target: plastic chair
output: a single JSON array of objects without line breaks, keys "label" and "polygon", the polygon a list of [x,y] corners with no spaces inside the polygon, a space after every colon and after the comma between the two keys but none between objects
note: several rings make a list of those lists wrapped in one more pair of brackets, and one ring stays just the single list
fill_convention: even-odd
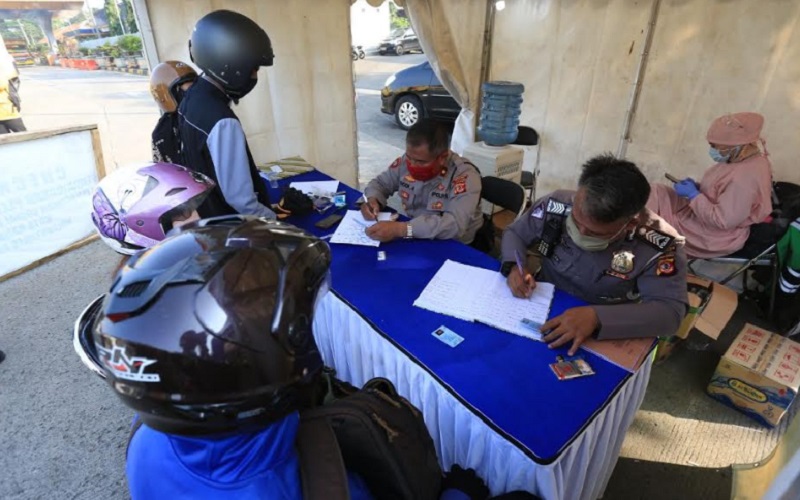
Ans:
[{"label": "plastic chair", "polygon": [[490,176],[482,177],[482,186],[481,197],[493,205],[499,206],[514,213],[516,220],[525,208],[525,191],[521,185],[506,179]]},{"label": "plastic chair", "polygon": [[[539,135],[537,131],[531,127],[523,126],[519,126],[517,139],[513,143],[514,145],[525,146],[536,146],[539,142]],[[532,203],[535,195],[535,188],[538,175],[538,171],[531,172],[523,170],[521,173],[521,185],[527,193],[527,197],[528,203]]]},{"label": "plastic chair", "polygon": [[772,320],[774,316],[780,270],[780,264],[777,252],[777,243],[787,230],[790,222],[800,215],[800,186],[791,183],[781,182],[774,182],[772,191],[773,209],[771,222],[752,225],[750,236],[743,249],[729,256],[706,259],[693,259],[688,262],[689,270],[697,274],[691,266],[698,260],[715,263],[738,265],[736,269],[718,282],[724,285],[743,273],[743,290],[747,291],[748,270],[756,268],[764,268],[769,270],[767,319]]},{"label": "plastic chair", "polygon": [[742,287],[744,291],[748,290],[748,276],[745,271],[756,268],[765,268],[769,270],[768,296],[768,305],[766,313],[767,319],[772,320],[774,316],[778,285],[778,281],[780,269],[776,246],[775,242],[755,256],[749,259],[745,257],[728,256],[706,259],[693,259],[688,262],[688,268],[694,274],[699,274],[691,267],[696,261],[700,260],[713,263],[738,265],[738,268],[720,280],[719,283],[725,285],[738,276],[744,273]]}]

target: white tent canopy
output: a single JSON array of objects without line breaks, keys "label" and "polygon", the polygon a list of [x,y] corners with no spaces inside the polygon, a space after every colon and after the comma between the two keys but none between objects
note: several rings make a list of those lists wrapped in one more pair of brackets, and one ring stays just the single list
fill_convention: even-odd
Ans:
[{"label": "white tent canopy", "polygon": [[[710,163],[704,133],[712,119],[727,112],[756,111],[767,117],[763,135],[769,141],[775,179],[800,183],[800,169],[795,168],[794,144],[800,128],[800,3],[783,0],[603,0],[507,0],[505,10],[493,12],[494,0],[404,0],[404,4],[425,51],[441,81],[467,111],[459,118],[453,144],[459,150],[472,136],[482,74],[489,79],[517,81],[525,84],[521,123],[537,129],[541,138],[537,163],[541,168],[540,193],[574,184],[582,161],[604,151],[626,151],[627,157],[640,165],[651,180],[662,181],[663,173],[699,177]],[[356,127],[349,27],[349,0],[133,0],[150,63],[168,59],[189,60],[186,41],[196,20],[212,10],[226,8],[245,13],[264,27],[271,37],[276,55],[275,66],[260,72],[262,81],[237,109],[257,163],[298,154],[344,182],[355,185],[357,177]],[[652,45],[643,51],[650,29]],[[636,81],[642,86],[637,98],[634,90]],[[368,0],[371,5],[379,5],[382,0]]]}]

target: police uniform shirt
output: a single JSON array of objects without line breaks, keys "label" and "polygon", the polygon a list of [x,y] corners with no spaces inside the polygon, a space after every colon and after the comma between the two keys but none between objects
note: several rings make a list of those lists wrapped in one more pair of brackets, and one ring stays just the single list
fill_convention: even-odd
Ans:
[{"label": "police uniform shirt", "polygon": [[394,193],[398,191],[403,209],[410,218],[414,238],[433,239],[456,239],[467,244],[472,242],[478,229],[483,225],[483,219],[480,207],[481,179],[476,167],[458,155],[451,152],[439,175],[427,181],[416,180],[408,172],[405,155],[396,159],[389,168],[369,183],[365,191],[366,198],[373,197],[383,206],[387,205],[387,199]]},{"label": "police uniform shirt", "polygon": [[[635,230],[613,242],[603,251],[591,252],[580,249],[571,239],[566,230],[566,218],[571,210],[575,191],[557,191],[540,199],[504,231],[502,241],[503,262],[515,262],[515,251],[524,256],[529,247],[545,252],[537,279],[552,283],[557,287],[593,305],[600,323],[599,339],[669,336],[676,332],[687,308],[686,273],[687,260],[683,246],[684,239],[662,219],[645,209]],[[561,220],[561,233],[553,240],[552,225]],[[549,231],[551,236],[542,238]]]}]

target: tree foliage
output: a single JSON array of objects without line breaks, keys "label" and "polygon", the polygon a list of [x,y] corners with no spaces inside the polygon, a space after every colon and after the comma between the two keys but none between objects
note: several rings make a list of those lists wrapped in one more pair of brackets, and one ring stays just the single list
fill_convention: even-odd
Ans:
[{"label": "tree foliage", "polygon": [[393,2],[389,2],[390,10],[390,18],[391,26],[392,30],[399,29],[406,29],[410,27],[410,21],[406,15],[404,10],[398,8]]},{"label": "tree foliage", "polygon": [[104,5],[104,9],[109,26],[110,36],[117,36],[129,33],[134,33],[138,32],[130,0],[105,0]]}]

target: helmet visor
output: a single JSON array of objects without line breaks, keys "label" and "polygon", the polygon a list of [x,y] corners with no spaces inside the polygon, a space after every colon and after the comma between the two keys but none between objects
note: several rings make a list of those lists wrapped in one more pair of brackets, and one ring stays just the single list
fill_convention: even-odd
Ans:
[{"label": "helmet visor", "polygon": [[83,311],[75,322],[73,333],[73,348],[78,355],[82,363],[94,373],[104,379],[107,377],[98,358],[93,335],[94,326],[102,313],[103,300],[106,295],[101,295],[89,304]]}]

